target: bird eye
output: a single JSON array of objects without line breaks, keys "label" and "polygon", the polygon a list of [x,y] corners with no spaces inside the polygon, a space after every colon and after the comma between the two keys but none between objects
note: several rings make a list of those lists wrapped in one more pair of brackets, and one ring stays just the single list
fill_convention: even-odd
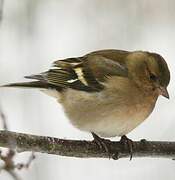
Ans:
[{"label": "bird eye", "polygon": [[157,80],[157,76],[151,73],[150,76],[150,80],[155,81]]}]

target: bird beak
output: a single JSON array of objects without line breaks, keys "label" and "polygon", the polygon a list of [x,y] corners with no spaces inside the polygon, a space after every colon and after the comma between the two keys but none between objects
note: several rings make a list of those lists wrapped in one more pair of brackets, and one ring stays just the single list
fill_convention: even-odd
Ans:
[{"label": "bird beak", "polygon": [[169,99],[170,98],[169,95],[168,91],[166,87],[161,87],[163,86],[159,87],[159,94]]}]

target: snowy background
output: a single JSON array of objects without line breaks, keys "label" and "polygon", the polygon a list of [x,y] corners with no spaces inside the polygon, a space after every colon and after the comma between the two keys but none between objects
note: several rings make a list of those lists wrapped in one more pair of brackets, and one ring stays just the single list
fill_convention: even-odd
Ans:
[{"label": "snowy background", "polygon": [[[95,50],[111,48],[129,50],[144,50],[153,51],[161,54],[166,60],[170,68],[171,74],[171,82],[169,86],[170,100],[160,97],[154,111],[146,121],[128,135],[132,139],[137,140],[141,138],[145,138],[149,140],[175,140],[175,112],[174,108],[175,104],[175,40],[175,0],[169,0],[96,0],[11,0],[4,0],[3,11],[3,17],[0,23],[0,84],[19,81],[24,81],[23,76],[45,71],[51,65],[52,61],[68,57],[79,56]],[[98,179],[105,180],[107,179],[114,180],[118,179],[123,180],[128,179],[133,180],[140,179],[144,180],[157,179],[162,180],[166,179],[170,180],[174,180],[175,174],[175,162],[170,160],[162,159],[151,159],[147,158],[139,159],[133,159],[130,163],[129,159],[125,159],[117,161],[100,159],[83,159],[69,158],[43,154],[37,154],[37,158],[33,163],[29,170],[23,170],[18,173],[24,180],[57,180],[76,179],[93,180]],[[6,89],[0,89],[0,101],[7,116],[10,130],[39,135],[45,135],[54,136],[62,138],[83,139],[92,139],[91,135],[80,131],[71,126],[63,113],[61,106],[52,98],[47,96],[36,90]],[[18,155],[17,161],[24,161],[30,155],[28,153]],[[0,179],[9,180],[12,179],[7,173],[3,172],[0,175]]]}]

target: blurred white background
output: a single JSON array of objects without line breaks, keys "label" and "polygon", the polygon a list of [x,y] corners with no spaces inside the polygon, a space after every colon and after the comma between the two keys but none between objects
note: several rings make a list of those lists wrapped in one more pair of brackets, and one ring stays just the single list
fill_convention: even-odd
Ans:
[{"label": "blurred white background", "polygon": [[[111,48],[129,50],[144,50],[153,51],[161,54],[166,60],[171,71],[171,82],[169,86],[169,92],[171,97],[169,101],[162,97],[159,98],[155,110],[145,122],[129,134],[130,138],[136,140],[143,138],[150,140],[168,140],[175,141],[175,113],[174,109],[175,103],[175,65],[174,61],[175,53],[175,0],[131,0],[49,0],[4,0],[3,11],[3,17],[0,23],[0,84],[19,81],[24,81],[23,76],[45,71],[51,65],[52,61],[68,57],[83,55],[91,51]],[[133,159],[130,163],[129,159],[125,159],[117,161],[100,159],[85,159],[69,158],[43,154],[37,154],[37,158],[33,163],[29,170],[23,170],[18,173],[24,180],[54,180],[77,179],[92,180],[99,179],[103,180],[108,179],[113,180],[118,179],[123,180],[128,179],[133,180],[140,179],[145,180],[154,179],[165,180],[163,179],[174,180],[175,174],[175,162],[170,160],[145,158],[141,159]],[[91,139],[91,135],[80,131],[71,126],[63,113],[61,106],[52,98],[47,96],[36,90],[6,89],[0,89],[0,101],[7,116],[10,130],[27,133],[32,133],[38,135],[45,135],[54,136],[62,138],[83,139]],[[7,173],[3,172],[0,175],[0,179],[10,180],[11,178]],[[18,155],[18,161],[25,161],[29,153]]]}]

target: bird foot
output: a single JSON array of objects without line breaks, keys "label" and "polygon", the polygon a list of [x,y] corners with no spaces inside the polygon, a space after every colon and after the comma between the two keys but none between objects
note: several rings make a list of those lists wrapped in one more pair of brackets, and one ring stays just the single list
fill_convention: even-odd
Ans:
[{"label": "bird foot", "polygon": [[126,145],[128,149],[130,154],[130,160],[132,160],[133,154],[133,148],[134,144],[132,140],[127,137],[128,136],[123,135],[120,140],[120,143],[124,145],[125,147]]},{"label": "bird foot", "polygon": [[110,154],[109,145],[108,147],[110,140],[104,139],[99,137],[99,136],[92,132],[93,133],[91,133],[94,139],[93,141],[96,143],[101,150],[103,149],[108,155],[110,159]]}]

